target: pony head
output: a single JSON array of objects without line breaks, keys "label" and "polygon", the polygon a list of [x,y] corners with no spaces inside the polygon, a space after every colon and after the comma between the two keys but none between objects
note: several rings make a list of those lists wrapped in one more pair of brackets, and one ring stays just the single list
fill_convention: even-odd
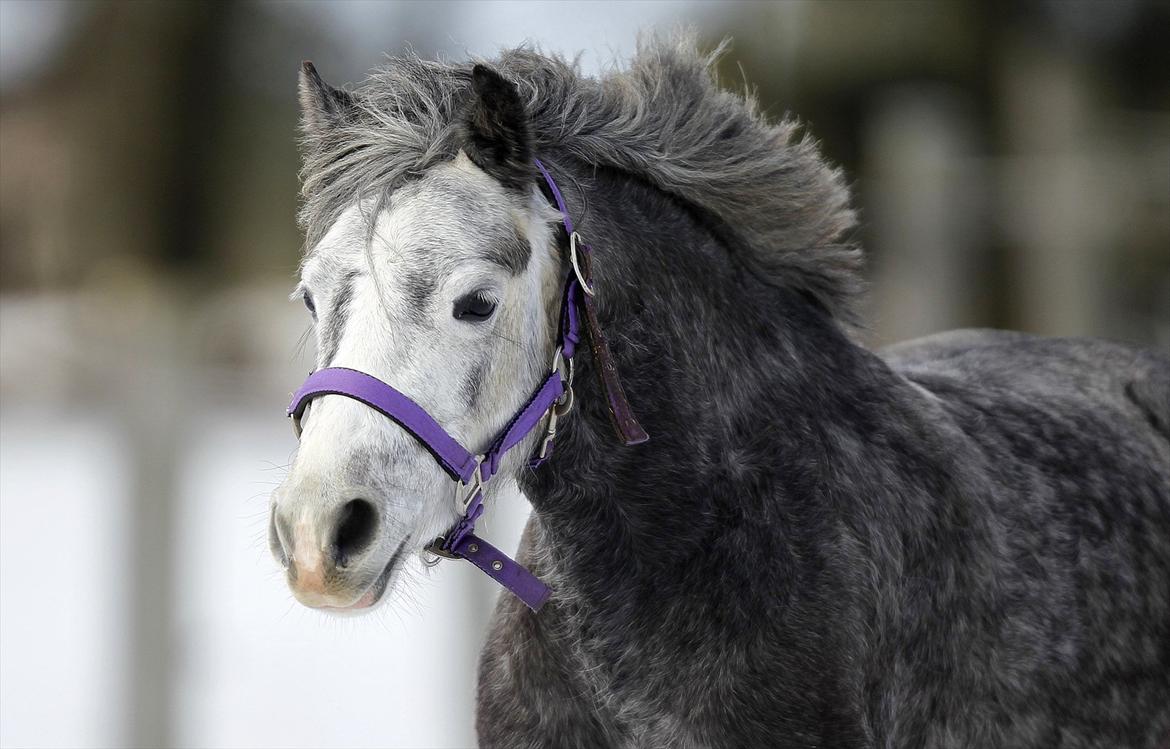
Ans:
[{"label": "pony head", "polygon": [[[537,188],[529,121],[517,87],[491,68],[477,64],[439,105],[448,111],[439,153],[394,140],[422,137],[401,110],[368,104],[361,97],[328,86],[307,62],[299,80],[306,150],[306,201],[330,202],[325,219],[309,222],[309,243],[296,292],[314,321],[319,367],[346,367],[366,372],[394,386],[428,412],[458,442],[480,453],[544,378],[552,359],[562,270],[555,233],[559,216]],[[298,601],[315,608],[366,610],[381,600],[405,563],[458,519],[454,483],[420,444],[388,418],[341,395],[315,399],[304,416],[301,443],[288,476],[272,495],[269,536],[272,552],[285,567],[289,584]],[[522,445],[507,455],[488,493],[518,474],[535,445]],[[426,96],[420,89],[402,89],[401,97]]]}]

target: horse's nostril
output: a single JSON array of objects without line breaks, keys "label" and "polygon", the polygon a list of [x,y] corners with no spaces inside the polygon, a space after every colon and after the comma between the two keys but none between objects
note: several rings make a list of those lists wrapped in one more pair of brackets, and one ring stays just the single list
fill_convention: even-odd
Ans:
[{"label": "horse's nostril", "polygon": [[277,519],[277,509],[274,504],[270,510],[268,534],[269,547],[272,553],[282,566],[287,568],[289,562],[284,539],[280,532]]},{"label": "horse's nostril", "polygon": [[340,509],[332,551],[335,563],[341,567],[346,566],[352,558],[364,551],[375,538],[377,526],[377,511],[371,503],[363,499],[352,499]]}]

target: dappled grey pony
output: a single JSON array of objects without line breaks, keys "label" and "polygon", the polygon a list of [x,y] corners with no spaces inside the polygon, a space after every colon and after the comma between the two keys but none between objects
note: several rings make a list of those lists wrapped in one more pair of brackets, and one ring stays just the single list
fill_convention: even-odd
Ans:
[{"label": "dappled grey pony", "polygon": [[[478,544],[451,546],[473,472],[477,504],[518,483],[534,507],[517,559],[537,580],[505,558],[472,560],[513,590],[530,581],[552,597],[501,595],[480,665],[477,724],[483,746],[964,747],[1156,747],[1170,739],[1170,359],[1162,354],[1098,340],[1047,339],[1007,332],[962,330],[871,353],[850,337],[861,259],[845,182],[792,122],[768,123],[750,100],[716,87],[706,58],[690,42],[645,42],[628,69],[589,79],[563,60],[520,48],[480,66],[395,59],[352,92],[329,87],[307,63],[301,78],[305,139],[303,224],[308,247],[298,291],[315,317],[320,367],[356,372],[396,405],[372,407],[341,385],[320,385],[297,415],[305,431],[290,475],[273,496],[271,542],[298,600],[318,608],[368,609],[430,550],[470,558]],[[585,339],[570,363],[562,345],[570,313]],[[461,446],[478,455],[468,472],[443,456]],[[437,687],[470,674],[436,672],[409,676]],[[522,416],[545,381],[556,403]],[[545,465],[531,467],[554,430]],[[509,429],[508,447],[485,459]],[[630,439],[633,422],[650,437]]]}]

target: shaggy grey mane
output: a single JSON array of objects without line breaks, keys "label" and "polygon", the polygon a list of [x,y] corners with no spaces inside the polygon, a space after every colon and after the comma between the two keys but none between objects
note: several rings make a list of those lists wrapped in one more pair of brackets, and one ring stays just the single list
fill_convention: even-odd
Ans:
[{"label": "shaggy grey mane", "polygon": [[[772,283],[802,290],[815,298],[839,320],[852,322],[851,300],[860,288],[861,250],[847,237],[856,222],[842,174],[822,159],[812,138],[798,134],[799,124],[792,119],[768,123],[753,97],[719,88],[713,66],[725,46],[705,55],[690,34],[669,39],[643,38],[628,69],[616,69],[596,79],[583,76],[576,63],[526,47],[503,52],[498,59],[484,62],[517,84],[530,118],[535,152],[550,165],[565,157],[630,173],[720,221],[754,271]],[[439,163],[454,158],[464,140],[464,121],[473,63],[431,62],[410,54],[392,59],[351,93],[332,126],[320,130],[307,121],[300,220],[311,249],[343,209],[360,199],[376,198],[380,207],[393,190]]]}]

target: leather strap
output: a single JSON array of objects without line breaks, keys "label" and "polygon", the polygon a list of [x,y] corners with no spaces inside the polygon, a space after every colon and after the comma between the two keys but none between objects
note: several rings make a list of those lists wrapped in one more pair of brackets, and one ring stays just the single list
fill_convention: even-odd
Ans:
[{"label": "leather strap", "polygon": [[[588,287],[595,290],[592,272],[592,248],[583,241],[574,241],[575,228],[564,199],[554,179],[540,160],[536,158],[535,163],[548,185],[562,216],[563,225],[569,238],[571,251],[574,246],[581,249],[579,258],[570,258],[579,265],[583,278],[579,279],[576,271],[570,276],[569,287],[566,291],[567,307],[570,315],[576,315],[579,307],[584,309],[586,326],[590,339],[590,346],[602,391],[605,396],[612,425],[619,440],[627,447],[648,441],[649,437],[636,419],[623,388],[606,338],[599,321],[592,293],[588,293],[581,286],[580,280]],[[569,327],[579,327],[578,322]]]}]

